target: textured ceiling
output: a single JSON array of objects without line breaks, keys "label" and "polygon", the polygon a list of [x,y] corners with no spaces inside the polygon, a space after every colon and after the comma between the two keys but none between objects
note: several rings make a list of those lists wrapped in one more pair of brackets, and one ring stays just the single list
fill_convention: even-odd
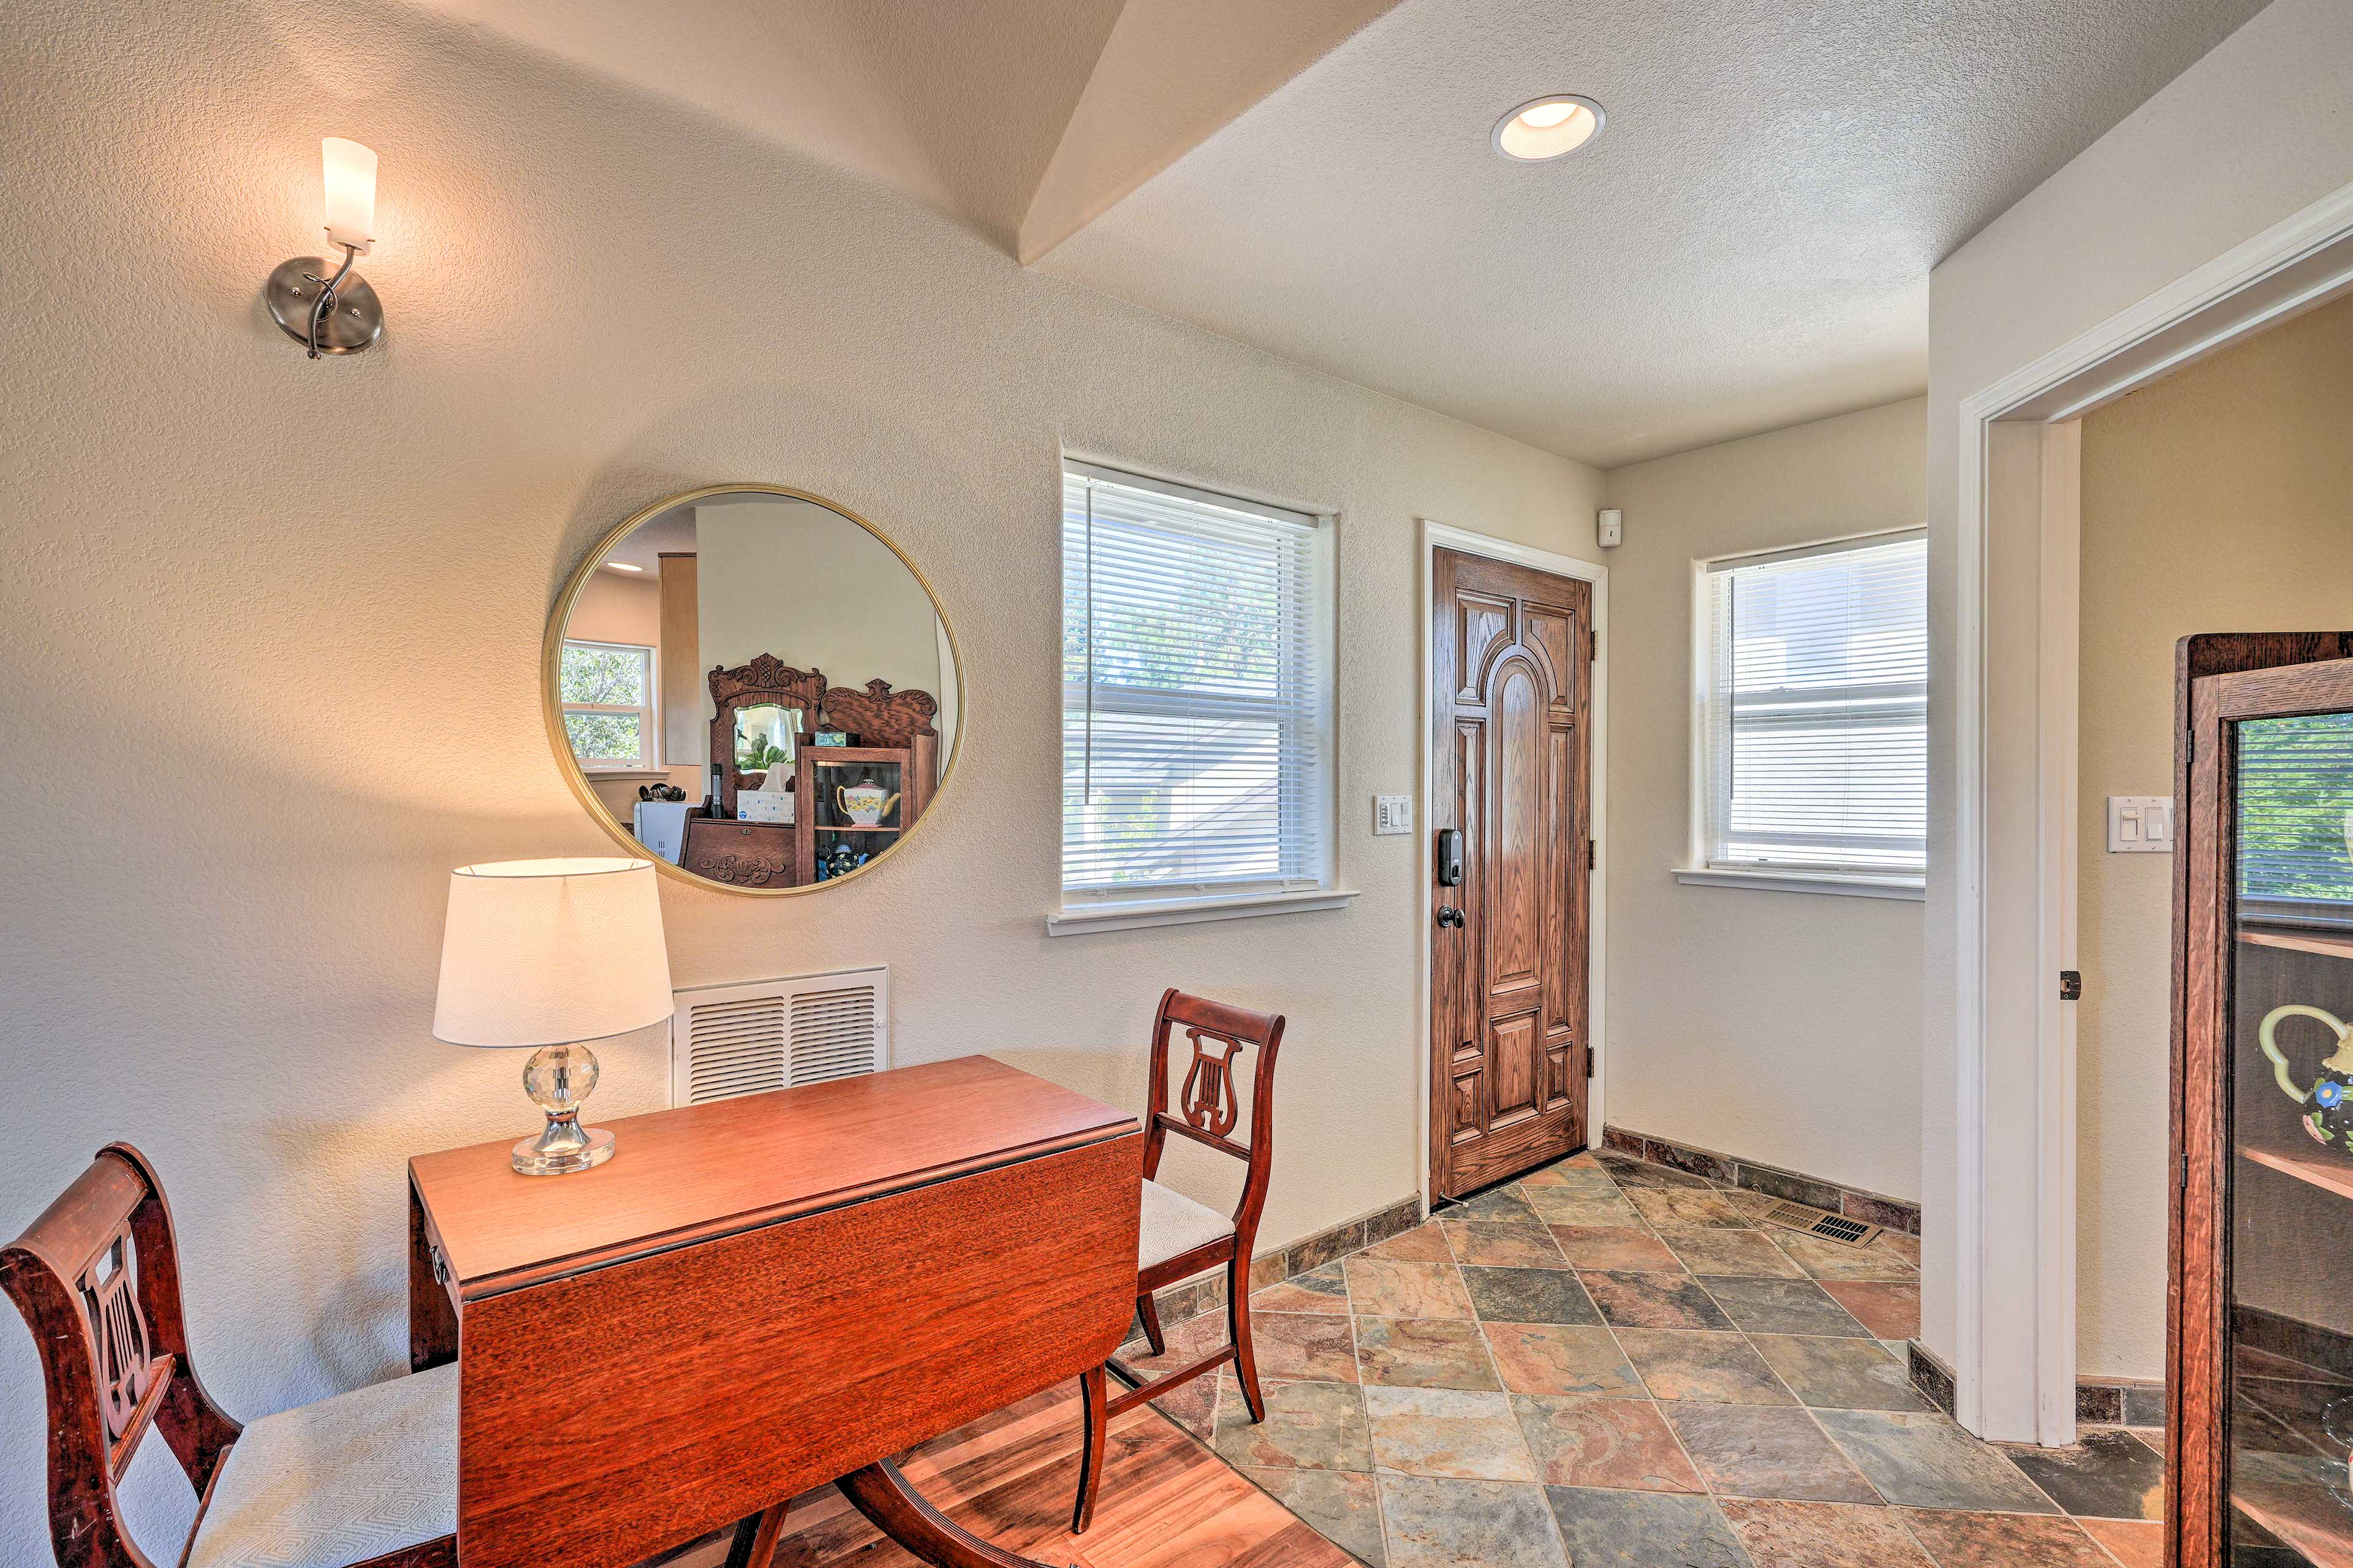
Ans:
[{"label": "textured ceiling", "polygon": [[[1936,262],[2255,12],[2259,0],[418,0],[427,5],[897,185],[1050,272],[1542,447],[1606,467],[1913,395],[1926,387],[1927,272]],[[1599,98],[1610,122],[1590,149],[1553,164],[1513,165],[1489,150],[1491,125],[1509,107],[1554,90]]]},{"label": "textured ceiling", "polygon": [[420,4],[889,183],[960,219],[1007,251],[1027,258],[1052,246],[1398,0],[417,0]]},{"label": "textured ceiling", "polygon": [[1124,7],[1122,0],[699,0],[657,5],[639,0],[420,0],[427,8],[459,18],[887,182],[955,216],[1010,252],[1021,222]]},{"label": "textured ceiling", "polygon": [[[1926,384],[1926,275],[1935,264],[2252,15],[2262,0],[1405,0],[1043,257],[1039,269],[1196,322],[1315,367],[1605,467],[1917,394]],[[1509,107],[1547,91],[1584,92],[1606,105],[1608,130],[1588,151],[1551,164],[1510,165],[1489,150],[1492,122]]]}]

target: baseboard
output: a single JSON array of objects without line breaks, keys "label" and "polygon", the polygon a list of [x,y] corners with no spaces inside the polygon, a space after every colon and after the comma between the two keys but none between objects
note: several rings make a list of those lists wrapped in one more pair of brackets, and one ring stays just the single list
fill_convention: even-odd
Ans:
[{"label": "baseboard", "polygon": [[1610,1151],[1683,1171],[1726,1185],[1751,1190],[1912,1236],[1920,1235],[1920,1205],[1727,1154],[1682,1144],[1610,1125],[1604,1129],[1604,1146]]},{"label": "baseboard", "polygon": [[1953,1371],[1916,1339],[1907,1342],[1907,1374],[1912,1386],[1948,1416],[1956,1414],[1957,1384]]},{"label": "baseboard", "polygon": [[[2093,1377],[2078,1379],[2076,1393],[2076,1420],[2084,1425],[2162,1427],[2166,1421],[2166,1400],[2163,1382]],[[1908,1375],[1912,1385],[1949,1416],[1956,1412],[1954,1372],[1915,1339],[1907,1344]]]},{"label": "baseboard", "polygon": [[[1419,1226],[1425,1218],[1419,1195],[1399,1199],[1348,1221],[1253,1258],[1249,1286],[1254,1290],[1296,1277]],[[1224,1307],[1225,1272],[1219,1268],[1154,1292],[1162,1324],[1172,1325]]]},{"label": "baseboard", "polygon": [[2158,1427],[2165,1426],[2167,1407],[2165,1385],[2162,1381],[2090,1377],[2079,1377],[2076,1388],[2076,1418],[2079,1424]]}]

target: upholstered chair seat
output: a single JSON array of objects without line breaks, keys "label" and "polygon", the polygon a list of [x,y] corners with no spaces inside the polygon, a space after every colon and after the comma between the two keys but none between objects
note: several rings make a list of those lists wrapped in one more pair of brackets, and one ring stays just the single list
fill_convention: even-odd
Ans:
[{"label": "upholstered chair seat", "polygon": [[[0,1287],[25,1317],[43,1361],[47,1403],[50,1542],[57,1563],[85,1568],[456,1568],[459,1367],[448,1363],[239,1426],[204,1389],[189,1343],[180,1289],[181,1266],[170,1209],[153,1165],[132,1145],[111,1143],[19,1237],[0,1249]],[[151,1556],[130,1534],[116,1489],[135,1456],[165,1448],[203,1502],[190,1536],[175,1551]]]},{"label": "upholstered chair seat", "polygon": [[1144,1180],[1140,1225],[1139,1269],[1146,1269],[1234,1233],[1232,1219],[1148,1178]]},{"label": "upholstered chair seat", "polygon": [[457,1520],[458,1366],[452,1363],[378,1384],[253,1421],[227,1451],[188,1552],[185,1568],[342,1568],[454,1534]]}]

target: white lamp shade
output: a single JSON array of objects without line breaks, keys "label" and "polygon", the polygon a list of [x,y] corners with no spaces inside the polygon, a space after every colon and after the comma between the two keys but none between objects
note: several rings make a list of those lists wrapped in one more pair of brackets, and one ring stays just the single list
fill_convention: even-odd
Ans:
[{"label": "white lamp shade", "polygon": [[589,1041],[643,1028],[670,1016],[673,1004],[655,870],[650,861],[621,858],[565,858],[491,863],[459,868],[451,875],[433,1035],[444,1042],[464,1046],[528,1047]]},{"label": "white lamp shade", "polygon": [[344,138],[328,137],[322,143],[325,227],[331,242],[366,253],[372,247],[378,155],[366,146]]}]

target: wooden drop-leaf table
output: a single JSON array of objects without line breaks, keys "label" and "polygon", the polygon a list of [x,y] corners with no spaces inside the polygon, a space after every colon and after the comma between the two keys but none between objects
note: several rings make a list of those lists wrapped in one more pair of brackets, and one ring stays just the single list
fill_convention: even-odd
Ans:
[{"label": "wooden drop-leaf table", "polygon": [[584,1173],[533,1177],[512,1172],[505,1140],[411,1160],[411,1366],[459,1363],[458,1546],[461,1568],[626,1568],[831,1480],[879,1527],[922,1560],[949,1568],[1023,1568],[1028,1563],[951,1523],[910,1489],[890,1457],[1104,1363],[1134,1316],[1142,1135],[1133,1116],[986,1058],[969,1058],[617,1120],[614,1159]]}]

